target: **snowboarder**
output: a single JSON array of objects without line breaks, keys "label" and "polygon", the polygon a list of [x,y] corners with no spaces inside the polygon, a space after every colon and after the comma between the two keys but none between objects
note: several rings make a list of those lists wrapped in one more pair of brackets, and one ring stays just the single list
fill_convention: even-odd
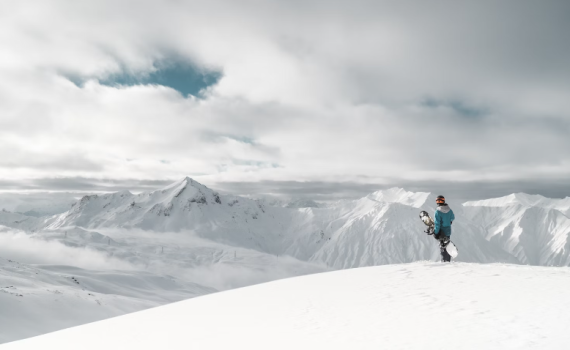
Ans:
[{"label": "snowboarder", "polygon": [[434,238],[440,242],[440,249],[443,262],[450,262],[451,257],[446,248],[450,241],[451,231],[451,225],[455,219],[454,213],[453,212],[445,201],[445,197],[440,195],[436,200],[437,208],[435,212],[435,217]]}]

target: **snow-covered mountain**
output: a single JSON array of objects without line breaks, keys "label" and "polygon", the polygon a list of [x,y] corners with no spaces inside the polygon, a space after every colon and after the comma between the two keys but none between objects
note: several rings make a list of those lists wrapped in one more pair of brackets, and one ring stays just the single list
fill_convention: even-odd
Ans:
[{"label": "snow-covered mountain", "polygon": [[517,193],[502,197],[477,201],[473,201],[464,203],[464,206],[492,207],[504,207],[516,205],[520,205],[526,207],[536,207],[548,209],[554,209],[559,211],[568,216],[570,215],[570,196],[563,199],[554,199],[548,198],[538,195],[530,195],[523,193]]},{"label": "snow-covered mountain", "polygon": [[57,349],[68,350],[80,348],[86,350],[153,349],[273,349],[277,350],[304,349],[420,349],[425,350],[446,348],[461,349],[501,349],[566,349],[570,343],[570,334],[567,327],[570,322],[570,300],[567,295],[570,284],[569,269],[495,264],[484,265],[460,263],[443,265],[438,263],[423,262],[409,264],[353,269],[293,278],[201,297],[5,345],[1,349],[12,350]]},{"label": "snow-covered mountain", "polygon": [[[337,269],[440,259],[437,242],[422,231],[426,228],[417,216],[421,210],[434,211],[435,196],[428,193],[415,193],[396,188],[376,192],[356,200],[343,200],[316,207],[302,203],[290,206],[279,203],[272,205],[268,201],[221,194],[189,178],[185,178],[159,190],[135,194],[126,191],[100,195],[85,196],[64,213],[52,216],[36,217],[0,210],[0,257],[10,260],[0,270],[13,288],[0,295],[0,308],[18,306],[24,315],[35,309],[53,310],[47,318],[38,317],[28,323],[24,331],[3,333],[1,329],[10,329],[10,318],[0,319],[0,342],[39,334],[48,331],[205,294],[283,278]],[[460,252],[458,261],[467,262],[570,266],[570,219],[567,212],[569,198],[558,200],[520,194],[502,198],[451,205],[456,214],[452,238]],[[82,306],[95,302],[99,300],[97,312],[86,311],[81,318],[72,312],[56,312],[61,304]],[[125,300],[125,308],[117,308],[113,300]],[[72,277],[81,283],[60,286]],[[110,286],[109,277],[116,285]]]},{"label": "snow-covered mountain", "polygon": [[464,203],[464,217],[479,224],[486,234],[485,239],[512,255],[522,264],[553,266],[570,266],[570,220],[569,215],[570,197],[563,199],[551,199],[536,195],[529,195],[519,193],[500,198]]},{"label": "snow-covered mountain", "polygon": [[[81,227],[92,230],[111,228],[151,230],[155,232],[190,231],[202,238],[237,247],[257,250],[268,254],[292,256],[298,260],[321,263],[334,269],[438,259],[439,253],[433,238],[422,233],[423,227],[418,218],[419,210],[434,211],[434,197],[428,193],[415,193],[396,188],[376,192],[357,200],[341,201],[322,208],[309,207],[295,208],[268,205],[262,201],[233,196],[223,196],[188,177],[163,189],[134,195],[126,191],[103,195],[85,196],[67,212],[50,218],[30,221],[26,223],[28,229],[34,225],[37,230],[52,230],[70,227]],[[457,220],[455,230],[462,233],[454,236],[454,240],[461,250],[461,261],[474,262],[518,262],[517,257],[488,241],[485,232],[471,220]]]},{"label": "snow-covered mountain", "polygon": [[[288,255],[303,261],[322,263],[331,268],[345,268],[438,259],[439,253],[433,238],[422,233],[424,228],[418,218],[419,210],[434,211],[435,197],[428,193],[415,193],[396,188],[375,192],[357,200],[345,200],[321,207],[288,207],[268,205],[266,201],[220,194],[188,177],[159,190],[135,195],[127,191],[102,195],[85,196],[68,211],[52,217],[36,218],[5,212],[0,213],[0,224],[24,230],[49,231],[78,226],[88,230],[121,229],[139,229],[155,232],[190,232],[198,237],[235,247],[250,249],[273,255]],[[473,262],[506,262],[541,265],[570,265],[570,220],[567,213],[570,203],[570,198],[558,200],[523,194],[515,194],[506,197],[451,206],[456,214],[453,239],[460,250],[460,261]]]}]

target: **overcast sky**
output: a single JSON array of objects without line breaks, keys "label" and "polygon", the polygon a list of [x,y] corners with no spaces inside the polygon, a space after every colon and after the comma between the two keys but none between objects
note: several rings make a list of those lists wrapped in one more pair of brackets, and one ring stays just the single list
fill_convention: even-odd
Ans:
[{"label": "overcast sky", "polygon": [[570,196],[570,1],[504,1],[245,1],[223,0],[193,1],[109,1],[0,1],[0,190],[94,190],[124,188],[152,188],[187,175],[212,187],[235,193],[279,193],[330,197],[332,193],[349,196],[392,186],[477,197],[522,191],[553,196]]}]

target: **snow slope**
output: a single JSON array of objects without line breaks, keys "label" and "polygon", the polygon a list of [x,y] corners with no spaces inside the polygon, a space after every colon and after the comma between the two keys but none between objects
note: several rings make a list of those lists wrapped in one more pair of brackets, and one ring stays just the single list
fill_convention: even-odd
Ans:
[{"label": "snow slope", "polygon": [[287,279],[201,297],[9,344],[3,345],[1,350],[57,349],[61,350],[81,348],[85,350],[116,349],[247,349],[420,349],[565,349],[570,343],[570,333],[567,328],[570,323],[570,299],[566,296],[570,285],[570,270],[566,268],[551,268],[493,264],[486,265],[461,263],[449,264],[421,262],[409,264],[354,269]]},{"label": "snow slope", "polygon": [[68,266],[47,265],[39,266],[24,264],[0,258],[0,279],[3,283],[0,287],[0,342],[6,342],[112,317],[153,307],[176,301],[214,292],[215,290],[177,280],[171,277],[157,275],[142,271],[94,271]]}]

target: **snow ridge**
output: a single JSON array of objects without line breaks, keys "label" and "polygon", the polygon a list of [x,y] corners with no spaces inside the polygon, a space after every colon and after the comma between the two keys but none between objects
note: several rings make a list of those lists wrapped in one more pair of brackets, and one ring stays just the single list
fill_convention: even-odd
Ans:
[{"label": "snow ridge", "polygon": [[504,207],[518,204],[527,207],[537,207],[551,209],[555,209],[567,215],[570,213],[570,196],[563,199],[557,199],[547,198],[540,195],[531,195],[523,193],[517,193],[502,197],[477,201],[470,201],[463,204],[464,206],[495,207]]}]

